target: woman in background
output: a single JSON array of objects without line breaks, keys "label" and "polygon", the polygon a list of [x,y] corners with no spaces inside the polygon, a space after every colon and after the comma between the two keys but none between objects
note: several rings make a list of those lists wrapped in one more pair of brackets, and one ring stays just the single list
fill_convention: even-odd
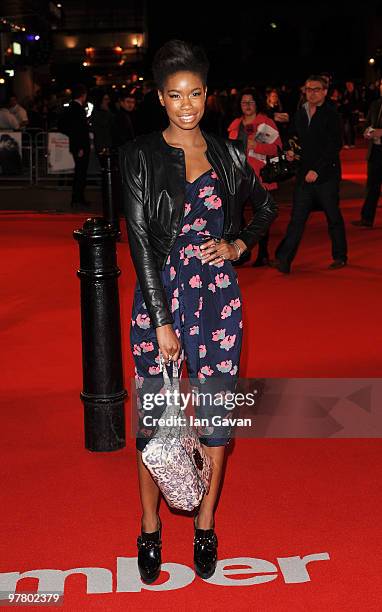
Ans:
[{"label": "woman in background", "polygon": [[[267,156],[278,156],[278,147],[282,148],[282,142],[275,122],[270,118],[266,114],[262,100],[252,88],[247,88],[241,91],[239,100],[242,116],[234,120],[228,128],[228,134],[230,139],[239,140],[243,141],[245,146],[248,162],[255,172],[257,177],[266,189],[273,192],[278,188],[277,183],[262,183],[260,172],[261,169],[266,163]],[[259,242],[258,254],[253,266],[257,267],[268,265],[269,261],[268,245],[269,239],[269,231]],[[238,262],[243,263],[251,257],[249,253]]]}]

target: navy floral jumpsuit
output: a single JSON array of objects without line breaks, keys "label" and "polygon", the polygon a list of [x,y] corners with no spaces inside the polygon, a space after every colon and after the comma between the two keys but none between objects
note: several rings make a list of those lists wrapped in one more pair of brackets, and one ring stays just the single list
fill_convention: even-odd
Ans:
[{"label": "navy floral jumpsuit", "polygon": [[[201,262],[200,244],[211,238],[222,238],[224,216],[221,195],[221,184],[212,167],[192,183],[186,182],[185,197],[184,224],[168,257],[165,267],[161,272],[162,280],[174,321],[173,328],[183,348],[178,363],[180,370],[185,357],[189,379],[197,379],[200,388],[210,376],[229,389],[233,389],[236,382],[239,365],[242,335],[242,320],[241,297],[236,272],[228,260],[211,265]],[[157,378],[159,384],[163,379],[159,363],[159,349],[154,328],[151,323],[138,281],[134,297],[130,335],[135,363],[135,377],[137,390],[144,389],[144,380]],[[228,444],[227,428],[215,428],[215,432],[209,430],[209,436],[200,437],[200,441],[207,446],[218,446]],[[139,422],[136,448],[143,450],[153,431],[142,426],[143,411],[138,409]]]}]

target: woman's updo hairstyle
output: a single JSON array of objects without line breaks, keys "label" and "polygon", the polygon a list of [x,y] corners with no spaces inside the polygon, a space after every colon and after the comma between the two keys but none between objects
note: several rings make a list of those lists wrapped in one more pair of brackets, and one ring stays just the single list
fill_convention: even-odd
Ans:
[{"label": "woman's updo hairstyle", "polygon": [[167,78],[174,73],[182,71],[188,71],[199,75],[204,85],[206,86],[209,63],[206,55],[204,51],[201,47],[179,40],[174,39],[169,41],[162,46],[155,54],[152,67],[153,75],[159,90],[163,91]]}]

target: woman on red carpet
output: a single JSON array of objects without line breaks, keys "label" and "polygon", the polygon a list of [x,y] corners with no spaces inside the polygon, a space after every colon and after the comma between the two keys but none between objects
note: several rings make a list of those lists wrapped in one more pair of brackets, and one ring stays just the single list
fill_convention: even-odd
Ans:
[{"label": "woman on red carpet", "polygon": [[[199,125],[204,113],[208,62],[202,49],[174,39],[166,44],[156,53],[153,66],[160,102],[167,112],[169,125],[164,131],[142,136],[122,147],[120,159],[124,186],[124,202],[130,250],[138,279],[134,299],[131,330],[131,340],[136,369],[136,384],[141,391],[147,381],[161,382],[161,356],[166,363],[176,362],[180,370],[186,358],[189,377],[202,384],[209,377],[234,383],[238,374],[242,328],[240,292],[231,262],[256,243],[276,215],[274,202],[258,181],[240,144],[202,132]],[[194,521],[194,565],[198,575],[206,579],[214,574],[217,558],[217,540],[214,528],[214,514],[226,446],[229,441],[227,431],[215,432],[213,437],[199,438],[214,467],[209,492],[203,498]],[[138,541],[138,567],[143,581],[151,583],[159,576],[161,563],[161,523],[158,515],[159,489],[142,460],[141,453],[154,431],[139,427],[136,445],[140,492],[143,513]],[[252,201],[255,213],[249,224],[240,230],[241,209],[247,198]]]}]

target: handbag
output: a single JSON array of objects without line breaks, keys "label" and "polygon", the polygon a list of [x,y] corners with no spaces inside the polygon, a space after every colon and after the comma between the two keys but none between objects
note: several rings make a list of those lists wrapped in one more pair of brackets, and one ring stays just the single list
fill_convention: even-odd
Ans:
[{"label": "handbag", "polygon": [[[167,424],[159,425],[142,452],[142,461],[147,467],[169,505],[175,508],[189,511],[198,506],[204,494],[208,492],[210,485],[212,473],[212,463],[210,458],[203,449],[194,426],[190,426],[182,408],[171,401],[166,407],[160,420]],[[177,365],[173,361],[173,374],[171,383],[167,370],[162,358],[160,363],[163,374],[164,384],[164,391],[179,391],[179,379]],[[181,418],[183,423],[179,424]]]},{"label": "handbag", "polygon": [[290,179],[296,174],[298,165],[296,161],[288,161],[285,154],[278,145],[278,157],[273,157],[267,156],[267,162],[260,170],[260,175],[263,182],[268,183],[278,182]]}]

